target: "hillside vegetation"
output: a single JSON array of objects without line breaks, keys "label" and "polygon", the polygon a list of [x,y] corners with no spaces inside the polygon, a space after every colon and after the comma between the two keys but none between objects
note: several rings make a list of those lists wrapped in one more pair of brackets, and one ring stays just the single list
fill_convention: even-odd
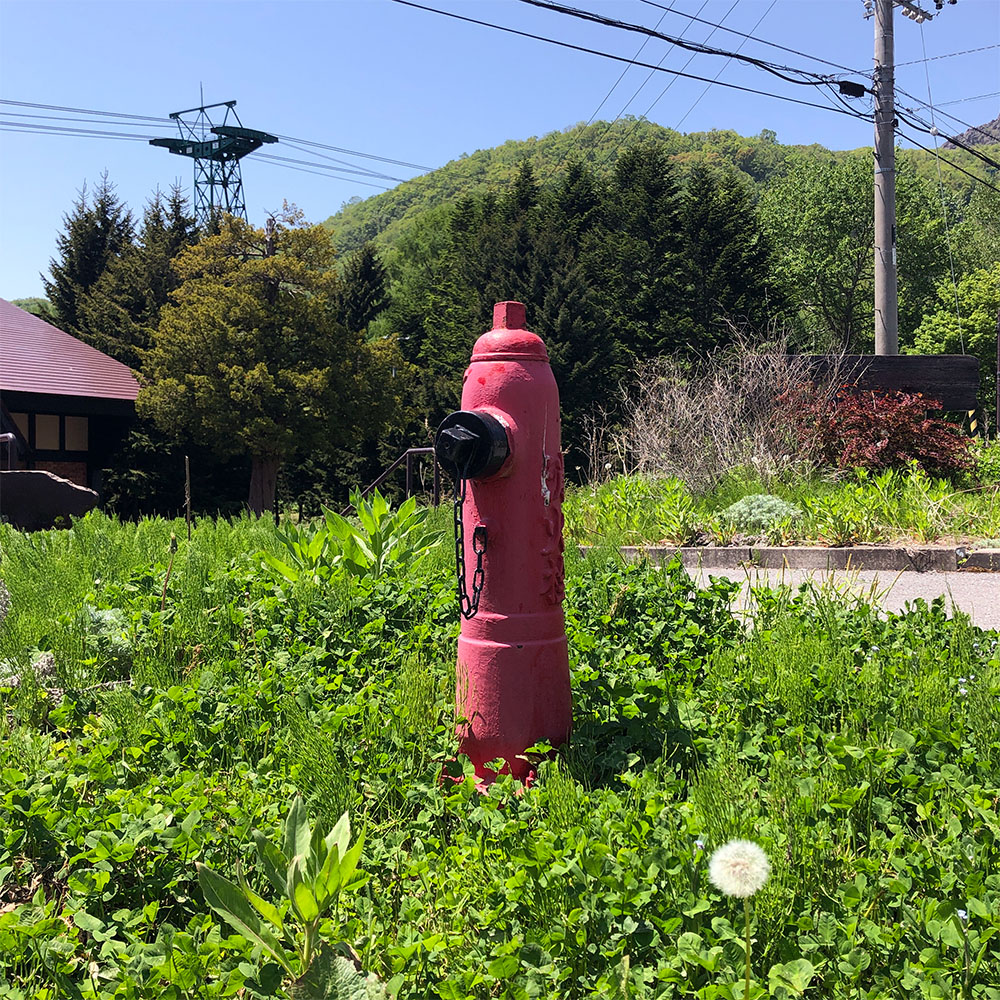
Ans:
[{"label": "hillside vegetation", "polygon": [[[626,117],[611,123],[579,124],[538,137],[507,141],[495,147],[464,154],[435,170],[404,182],[387,192],[347,204],[325,221],[341,253],[352,251],[370,239],[390,248],[422,213],[466,196],[504,188],[512,182],[523,162],[530,162],[537,180],[543,185],[556,179],[572,161],[582,161],[598,178],[609,179],[621,154],[630,147],[651,142],[662,144],[669,156],[682,170],[696,161],[736,169],[759,189],[787,173],[791,157],[803,156],[819,160],[850,155],[845,151],[831,151],[820,145],[788,145],[780,143],[771,129],[750,138],[730,129],[682,133],[648,121]],[[941,179],[951,194],[961,203],[967,202],[976,183],[959,172],[945,167]],[[932,154],[919,150],[905,150],[900,158],[923,177],[936,181],[937,171]],[[985,176],[987,171],[982,161],[961,150],[949,150],[948,158],[976,175]]]}]

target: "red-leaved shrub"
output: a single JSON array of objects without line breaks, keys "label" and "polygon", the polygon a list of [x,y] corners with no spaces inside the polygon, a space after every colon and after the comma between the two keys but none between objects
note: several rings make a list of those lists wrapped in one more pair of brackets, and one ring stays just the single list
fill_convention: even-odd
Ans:
[{"label": "red-leaved shrub", "polygon": [[837,468],[863,468],[874,470],[905,467],[913,461],[928,473],[949,474],[967,470],[971,464],[968,448],[971,442],[958,425],[930,414],[941,409],[941,404],[920,394],[897,391],[863,391],[844,386],[831,397],[800,389],[779,397],[785,417],[795,425],[800,455],[822,466]]}]

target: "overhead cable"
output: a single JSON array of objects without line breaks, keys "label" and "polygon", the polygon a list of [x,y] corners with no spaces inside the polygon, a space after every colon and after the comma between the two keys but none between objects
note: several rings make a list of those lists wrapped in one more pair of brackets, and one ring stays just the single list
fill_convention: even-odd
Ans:
[{"label": "overhead cable", "polygon": [[[945,196],[937,138],[935,134],[934,139],[934,150],[939,197],[945,229],[946,244],[948,252],[950,273],[955,305],[955,313],[958,326],[959,340],[962,354],[965,354],[965,344],[955,263],[947,204]],[[926,44],[923,23],[920,23],[920,36],[924,60],[924,65],[928,102],[931,112],[931,121],[936,130],[935,114],[930,76],[929,63],[926,57]]]},{"label": "overhead cable", "polygon": [[943,102],[939,102],[937,106],[939,108],[945,106],[994,98],[1000,96],[1000,91]]},{"label": "overhead cable", "polygon": [[[984,178],[969,171],[959,165],[939,154],[937,154],[941,162],[964,174],[973,180],[986,186],[1000,193],[1000,187],[993,184]],[[897,126],[896,129],[896,134],[912,143],[919,148],[933,154],[935,151],[905,133]]]},{"label": "overhead cable", "polygon": [[[177,119],[91,109],[79,108],[5,99],[0,99],[0,104],[41,110],[66,112],[81,115],[99,115],[104,117],[122,119],[132,119],[137,126],[142,122],[152,122],[176,125]],[[423,171],[435,169],[428,166],[386,157],[347,148],[334,146],[299,137],[278,135],[279,139],[289,142],[296,142],[352,156],[370,159]],[[127,125],[131,122],[122,121],[115,124]]]},{"label": "overhead cable", "polygon": [[668,8],[653,0],[640,0],[640,2],[652,7],[679,15],[737,36],[805,58],[854,74],[871,78],[872,74],[867,71],[858,70],[764,39],[724,26],[675,9],[672,6]]},{"label": "overhead cable", "polygon": [[966,55],[978,52],[1000,48],[1000,43],[950,53],[929,57],[924,56],[924,58],[895,64],[896,68],[912,65],[920,63]]},{"label": "overhead cable", "polygon": [[[677,132],[680,128],[683,123],[709,91],[711,84],[707,84],[700,94],[691,105],[674,127]],[[713,82],[718,82],[720,77],[732,60],[741,58],[738,53],[746,43],[746,39],[740,43],[736,53],[725,62],[716,75]],[[763,21],[768,15],[776,4],[777,0],[771,0],[771,3],[754,25],[752,30],[756,30]]]},{"label": "overhead cable", "polygon": [[[751,56],[706,45],[663,33],[646,26],[623,21],[549,0],[518,0],[522,3],[611,28],[642,34],[665,41],[684,49],[700,54],[723,56],[752,65],[791,83],[810,86],[821,86],[830,82],[830,77],[774,63]],[[788,74],[796,74],[810,79],[801,79]]]},{"label": "overhead cable", "polygon": [[709,78],[635,60],[626,57],[517,29],[427,6],[408,0],[392,0],[394,3],[468,23],[543,42],[576,51],[663,72],[676,76],[714,84],[725,88],[772,98],[796,104],[863,118],[867,116],[829,106],[770,92],[719,81],[714,81]]}]

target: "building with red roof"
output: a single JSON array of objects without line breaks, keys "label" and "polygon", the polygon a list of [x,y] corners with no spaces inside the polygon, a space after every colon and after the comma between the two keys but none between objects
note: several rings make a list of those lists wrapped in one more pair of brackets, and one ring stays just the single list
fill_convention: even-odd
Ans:
[{"label": "building with red roof", "polygon": [[34,315],[0,298],[0,429],[8,446],[0,446],[0,465],[5,468],[37,469],[49,472],[100,492],[100,471],[134,415],[139,385],[130,368]]}]

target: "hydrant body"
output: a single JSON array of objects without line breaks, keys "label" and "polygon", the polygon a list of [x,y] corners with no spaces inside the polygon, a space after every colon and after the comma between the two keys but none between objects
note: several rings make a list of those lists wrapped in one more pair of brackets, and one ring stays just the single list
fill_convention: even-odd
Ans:
[{"label": "hydrant body", "polygon": [[506,762],[504,769],[524,781],[530,777],[535,765],[523,756],[525,749],[543,741],[556,748],[568,741],[571,725],[571,699],[567,643],[562,605],[564,590],[562,501],[564,490],[558,391],[543,341],[525,328],[524,306],[514,301],[495,305],[494,328],[478,338],[464,380],[460,418],[477,414],[494,419],[506,433],[508,452],[495,472],[487,463],[484,476],[468,476],[463,507],[465,586],[471,589],[478,559],[482,570],[478,608],[471,617],[463,617],[458,647],[456,704],[460,750],[473,761],[479,779],[488,782],[496,772],[486,766],[500,757]]}]

